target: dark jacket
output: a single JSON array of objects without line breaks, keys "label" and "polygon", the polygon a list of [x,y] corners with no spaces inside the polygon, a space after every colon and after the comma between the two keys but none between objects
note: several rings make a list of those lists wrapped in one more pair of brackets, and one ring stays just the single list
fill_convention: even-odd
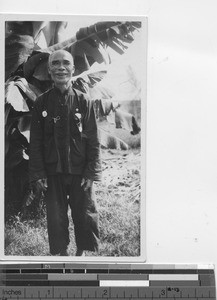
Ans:
[{"label": "dark jacket", "polygon": [[30,182],[40,179],[45,178],[49,175],[53,175],[58,173],[69,174],[80,174],[84,177],[94,180],[101,180],[101,174],[100,144],[99,141],[93,101],[89,100],[87,96],[82,93],[71,88],[62,95],[60,90],[55,87],[40,96],[36,101],[33,109],[30,133],[30,159],[29,164],[30,178]]}]

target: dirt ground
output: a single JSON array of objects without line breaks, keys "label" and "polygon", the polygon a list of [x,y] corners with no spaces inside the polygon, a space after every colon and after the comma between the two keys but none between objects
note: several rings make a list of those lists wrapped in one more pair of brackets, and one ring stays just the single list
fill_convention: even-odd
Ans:
[{"label": "dirt ground", "polygon": [[125,194],[127,193],[128,197],[132,198],[132,201],[140,201],[140,179],[141,159],[141,155],[140,150],[129,150],[125,151],[121,150],[103,150],[102,153],[102,157],[103,175],[102,184],[107,186],[108,190],[111,189],[118,195]]}]

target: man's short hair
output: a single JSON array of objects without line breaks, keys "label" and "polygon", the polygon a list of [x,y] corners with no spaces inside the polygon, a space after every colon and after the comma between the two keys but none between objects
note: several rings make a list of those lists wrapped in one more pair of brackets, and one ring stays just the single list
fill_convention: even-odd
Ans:
[{"label": "man's short hair", "polygon": [[67,55],[69,55],[72,59],[74,63],[74,59],[70,52],[63,49],[58,49],[60,50],[56,50],[49,55],[48,62],[48,66],[50,66],[51,62],[52,59],[55,54],[59,52],[62,53],[60,52],[67,53]]}]

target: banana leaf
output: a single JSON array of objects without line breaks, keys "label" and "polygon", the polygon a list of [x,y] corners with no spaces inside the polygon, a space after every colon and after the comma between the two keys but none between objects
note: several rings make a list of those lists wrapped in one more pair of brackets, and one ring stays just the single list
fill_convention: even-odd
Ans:
[{"label": "banana leaf", "polygon": [[24,64],[23,68],[25,71],[25,78],[28,79],[35,71],[39,74],[44,74],[44,80],[47,80],[47,72],[44,73],[45,67],[45,62],[52,51],[59,49],[64,49],[68,51],[74,56],[76,71],[75,75],[81,74],[84,71],[95,62],[108,64],[112,62],[107,48],[111,48],[122,55],[127,48],[127,44],[131,43],[134,39],[133,32],[141,27],[141,22],[99,22],[91,26],[79,29],[76,35],[67,40],[53,45],[42,50],[37,44],[37,36],[43,29],[47,34],[47,44],[49,45],[53,42],[58,40],[58,32],[63,29],[66,24],[63,22],[47,22],[50,24],[43,24],[43,22],[17,22],[7,22],[6,55],[6,79],[13,72],[23,63]]},{"label": "banana leaf", "polygon": [[5,89],[5,96],[6,102],[7,104],[11,104],[16,111],[27,112],[31,109],[27,103],[27,99],[31,100],[30,101],[30,102],[34,102],[36,100],[37,96],[31,88],[25,78],[17,77],[13,78],[12,78],[6,82]]},{"label": "banana leaf", "polygon": [[39,49],[38,40],[39,36],[43,33],[46,41],[46,45],[49,46],[60,42],[61,38],[60,39],[61,32],[66,26],[66,22],[36,22],[25,21],[21,22],[15,21],[7,21],[5,28],[5,75],[6,81],[15,71],[17,72],[18,68],[29,59],[33,53]]}]

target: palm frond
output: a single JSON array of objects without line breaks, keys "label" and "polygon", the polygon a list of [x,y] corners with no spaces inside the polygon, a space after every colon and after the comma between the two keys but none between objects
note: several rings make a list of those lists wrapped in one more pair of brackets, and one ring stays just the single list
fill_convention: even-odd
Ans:
[{"label": "palm frond", "polygon": [[[46,36],[48,45],[58,40],[57,35],[61,28],[62,31],[66,23],[62,22],[48,22],[45,27],[44,22],[8,22],[6,28],[7,28],[6,33],[6,78],[17,69],[20,65],[24,63],[25,77],[27,78],[37,69],[37,74],[44,74],[44,61],[47,60],[49,53],[59,49],[64,49],[70,52],[74,57],[76,69],[76,75],[80,74],[86,70],[87,70],[87,65],[91,66],[94,62],[110,64],[111,60],[107,49],[111,48],[122,55],[127,48],[127,44],[131,43],[134,39],[133,32],[141,27],[141,22],[99,22],[88,27],[80,28],[76,34],[76,35],[67,40],[53,45],[42,50],[37,44],[37,36],[43,29],[47,34]],[[47,80],[47,75],[46,77],[41,79]],[[41,53],[48,53],[46,55]]]}]

